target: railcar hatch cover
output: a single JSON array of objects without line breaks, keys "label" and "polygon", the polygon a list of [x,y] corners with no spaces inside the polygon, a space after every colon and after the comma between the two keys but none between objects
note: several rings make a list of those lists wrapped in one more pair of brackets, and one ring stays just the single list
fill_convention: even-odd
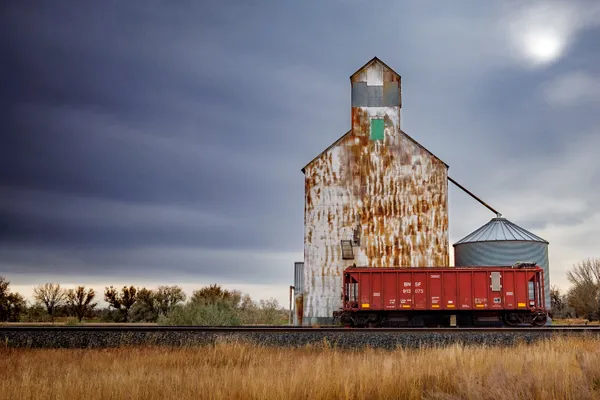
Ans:
[{"label": "railcar hatch cover", "polygon": [[500,282],[501,278],[501,273],[499,272],[491,272],[490,276],[491,280],[491,290],[494,291],[500,291],[502,287]]}]

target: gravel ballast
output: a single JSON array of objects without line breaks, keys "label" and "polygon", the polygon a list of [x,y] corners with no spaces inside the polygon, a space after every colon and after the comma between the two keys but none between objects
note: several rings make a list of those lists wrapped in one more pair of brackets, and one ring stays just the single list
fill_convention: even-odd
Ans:
[{"label": "gravel ballast", "polygon": [[324,331],[309,329],[302,331],[236,331],[168,329],[155,329],[151,330],[135,329],[130,330],[49,328],[43,329],[17,329],[0,327],[0,346],[15,348],[104,348],[126,346],[146,346],[150,345],[171,346],[195,346],[210,345],[224,341],[238,341],[267,346],[278,346],[297,347],[309,345],[316,346],[328,346],[342,348],[362,348],[367,347],[388,349],[444,346],[460,343],[473,345],[506,346],[524,342],[528,343],[557,336],[579,336],[598,337],[600,331],[556,331],[531,329],[526,331],[445,331],[441,332],[429,331],[400,331],[396,332],[382,331],[350,331],[346,330]]}]

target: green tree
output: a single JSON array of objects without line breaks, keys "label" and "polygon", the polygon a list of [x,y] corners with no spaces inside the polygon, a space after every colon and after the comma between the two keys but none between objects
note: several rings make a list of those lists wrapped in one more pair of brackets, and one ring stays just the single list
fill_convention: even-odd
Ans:
[{"label": "green tree", "polygon": [[216,284],[213,284],[194,291],[189,303],[182,306],[178,304],[184,301],[185,295],[181,289],[176,287],[172,287],[168,288],[164,287],[159,292],[161,315],[158,321],[160,324],[175,325],[229,326],[240,325],[242,320],[239,308],[242,296],[240,292],[227,290]]},{"label": "green tree", "polygon": [[187,297],[185,293],[181,287],[177,286],[159,286],[155,294],[155,297],[157,305],[158,313],[165,315],[169,313],[179,304],[185,302]]},{"label": "green tree", "polygon": [[48,322],[50,317],[47,313],[46,309],[43,305],[37,302],[27,307],[25,313],[24,318],[26,322]]},{"label": "green tree", "polygon": [[[277,300],[273,298],[255,303],[248,294],[244,294],[236,290],[227,290],[216,284],[213,284],[194,291],[188,304],[181,306],[176,303],[171,310],[159,317],[158,322],[165,325],[185,325],[226,326],[246,324],[251,325],[259,324],[266,325],[278,324],[287,317],[287,313],[283,312]],[[176,299],[181,297],[172,297]]]},{"label": "green tree", "polygon": [[0,322],[15,322],[19,321],[21,316],[26,311],[26,303],[23,298],[19,293],[14,293],[10,292],[10,282],[5,279],[4,277],[0,276]]},{"label": "green tree", "polygon": [[273,298],[266,300],[260,300],[261,320],[262,324],[270,325],[274,325],[279,324],[284,316],[277,300]]},{"label": "green tree", "polygon": [[181,287],[177,286],[159,286],[157,290],[152,290],[145,288],[139,289],[137,293],[137,300],[131,311],[131,321],[157,322],[159,315],[165,315],[171,312],[177,306],[186,300],[186,296]]},{"label": "green tree", "polygon": [[130,320],[137,322],[156,322],[159,314],[157,301],[155,291],[146,288],[142,288],[137,291],[137,300],[133,306],[130,313]]},{"label": "green tree", "polygon": [[173,325],[210,326],[236,326],[242,324],[242,319],[238,311],[233,308],[230,304],[224,302],[209,304],[205,304],[190,302],[182,306],[175,307],[169,314],[160,316],[157,322],[161,325]]},{"label": "green tree", "polygon": [[45,283],[34,288],[34,298],[38,301],[45,305],[47,311],[51,318],[52,322],[54,322],[54,318],[55,312],[57,308],[63,305],[66,299],[66,293],[62,288],[61,290],[60,284],[49,283]]},{"label": "green tree", "polygon": [[234,308],[239,307],[242,297],[241,292],[235,290],[231,291],[222,288],[220,285],[214,284],[192,292],[191,302],[198,304],[203,304],[207,305],[221,303],[227,303]]},{"label": "green tree", "polygon": [[86,290],[84,286],[79,286],[74,290],[70,289],[67,293],[67,298],[66,303],[67,307],[72,314],[81,322],[84,317],[94,309],[98,305],[93,301],[95,297],[95,292],[93,288]]},{"label": "green tree", "polygon": [[129,313],[131,309],[137,300],[137,289],[132,286],[128,287],[124,286],[119,292],[112,286],[105,288],[104,299],[108,303],[110,307],[120,311],[122,318],[124,322],[129,322]]}]

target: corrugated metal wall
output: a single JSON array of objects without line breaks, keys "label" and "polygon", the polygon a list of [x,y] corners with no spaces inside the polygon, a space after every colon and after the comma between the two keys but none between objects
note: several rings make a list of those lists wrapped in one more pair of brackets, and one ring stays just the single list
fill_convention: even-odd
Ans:
[{"label": "corrugated metal wall", "polygon": [[[373,62],[352,76],[352,130],[305,168],[305,223],[304,320],[306,324],[329,322],[333,312],[341,306],[341,274],[344,268],[355,263],[360,266],[387,267],[448,266],[447,166],[400,130],[400,77],[379,62]],[[360,235],[360,244],[353,247],[354,259],[342,259],[340,240],[353,240],[355,229]],[[383,120],[384,138],[380,141],[371,131],[373,118]]]},{"label": "corrugated metal wall", "polygon": [[455,266],[503,266],[512,265],[518,261],[529,262],[536,262],[544,271],[544,283],[545,299],[547,307],[550,308],[550,282],[548,248],[548,244],[541,242],[519,241],[488,241],[486,242],[471,242],[458,244],[454,247],[455,259]]},{"label": "corrugated metal wall", "polygon": [[295,294],[294,303],[294,310],[293,325],[302,325],[303,303],[304,274],[304,262],[294,262],[294,296]]}]

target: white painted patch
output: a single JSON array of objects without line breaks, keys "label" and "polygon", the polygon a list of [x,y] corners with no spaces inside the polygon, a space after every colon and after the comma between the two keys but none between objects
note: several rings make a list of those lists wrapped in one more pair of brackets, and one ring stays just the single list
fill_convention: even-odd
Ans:
[{"label": "white painted patch", "polygon": [[379,62],[375,62],[368,67],[367,66],[366,73],[366,78],[367,86],[383,86],[383,67]]}]

